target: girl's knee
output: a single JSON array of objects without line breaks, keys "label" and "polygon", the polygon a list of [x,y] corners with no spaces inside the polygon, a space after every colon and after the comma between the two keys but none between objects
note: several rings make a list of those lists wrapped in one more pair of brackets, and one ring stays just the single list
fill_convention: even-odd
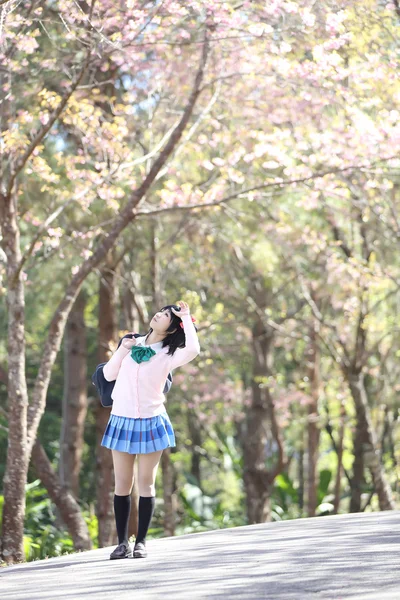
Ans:
[{"label": "girl's knee", "polygon": [[123,479],[116,479],[115,482],[115,494],[118,495],[127,495],[131,494],[132,489],[133,485],[133,479],[129,480]]},{"label": "girl's knee", "polygon": [[148,497],[151,496],[155,496],[155,484],[151,484],[141,483],[139,481],[139,495]]}]

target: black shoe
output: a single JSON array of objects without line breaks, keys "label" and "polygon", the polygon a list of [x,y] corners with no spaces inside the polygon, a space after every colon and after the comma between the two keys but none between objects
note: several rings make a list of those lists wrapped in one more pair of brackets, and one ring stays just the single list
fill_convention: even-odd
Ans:
[{"label": "black shoe", "polygon": [[119,544],[115,550],[110,554],[110,558],[111,560],[115,559],[132,558],[132,549],[128,541],[128,544],[124,543]]},{"label": "black shoe", "polygon": [[139,542],[135,544],[133,554],[134,558],[143,558],[147,557],[147,551],[144,543],[140,542]]}]

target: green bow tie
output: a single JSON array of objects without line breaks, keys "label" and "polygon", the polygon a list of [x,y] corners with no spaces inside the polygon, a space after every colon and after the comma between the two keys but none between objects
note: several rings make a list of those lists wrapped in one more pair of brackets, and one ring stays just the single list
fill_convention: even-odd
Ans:
[{"label": "green bow tie", "polygon": [[153,349],[149,347],[137,346],[133,346],[131,350],[131,355],[132,359],[138,363],[140,363],[144,361],[149,361],[151,357],[155,355],[156,353]]}]

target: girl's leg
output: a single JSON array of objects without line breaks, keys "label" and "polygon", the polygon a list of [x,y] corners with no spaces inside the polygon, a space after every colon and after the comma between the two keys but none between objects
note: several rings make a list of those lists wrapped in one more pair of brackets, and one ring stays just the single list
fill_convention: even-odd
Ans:
[{"label": "girl's leg", "polygon": [[139,455],[138,472],[139,496],[138,521],[138,530],[135,545],[140,543],[145,544],[145,540],[150,523],[154,512],[155,502],[155,483],[157,471],[163,450],[152,453]]},{"label": "girl's leg", "polygon": [[133,485],[134,473],[134,466],[136,455],[118,451],[113,449],[112,451],[115,479],[115,494],[120,495],[126,495],[131,493]]},{"label": "girl's leg", "polygon": [[112,450],[115,479],[114,510],[119,544],[124,543],[128,548],[128,525],[131,506],[131,492],[133,484],[135,455],[123,452]]}]

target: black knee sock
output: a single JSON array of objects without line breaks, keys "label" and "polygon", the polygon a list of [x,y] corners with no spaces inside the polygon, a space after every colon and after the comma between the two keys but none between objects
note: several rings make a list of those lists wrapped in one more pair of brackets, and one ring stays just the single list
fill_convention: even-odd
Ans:
[{"label": "black knee sock", "polygon": [[124,543],[128,544],[128,528],[129,518],[131,506],[131,498],[130,494],[125,496],[114,495],[114,509],[117,532],[118,536],[119,544]]},{"label": "black knee sock", "polygon": [[145,543],[145,540],[150,523],[154,512],[155,504],[155,497],[144,497],[140,496],[139,500],[138,515],[138,531],[135,543]]}]

